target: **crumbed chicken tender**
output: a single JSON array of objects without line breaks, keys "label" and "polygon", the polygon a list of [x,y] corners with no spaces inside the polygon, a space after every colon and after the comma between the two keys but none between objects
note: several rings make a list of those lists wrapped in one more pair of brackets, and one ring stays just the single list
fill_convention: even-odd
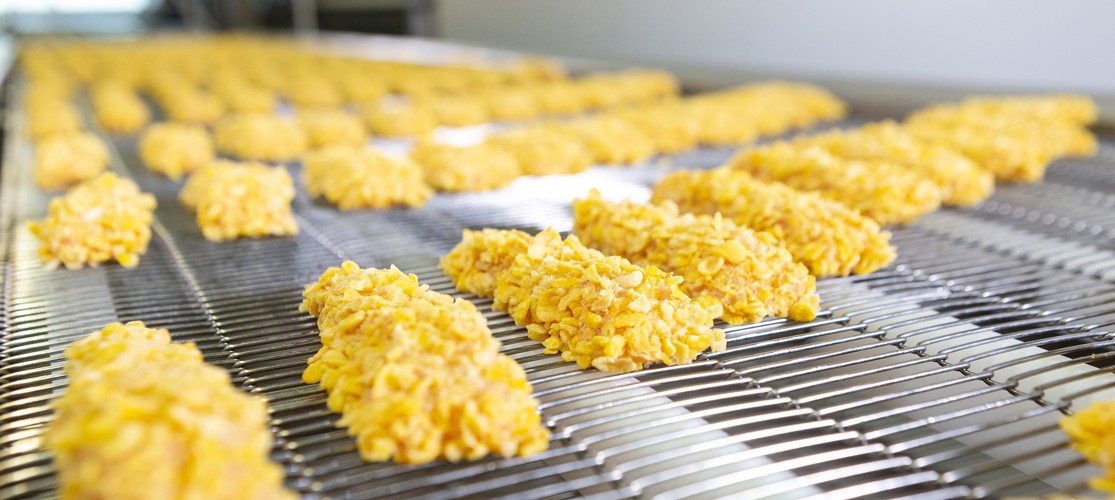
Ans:
[{"label": "crumbed chicken tender", "polygon": [[525,232],[513,230],[484,229],[477,231],[465,229],[462,234],[462,241],[440,260],[441,269],[450,277],[457,289],[483,297],[490,297],[494,295],[498,276],[507,271],[511,266],[518,255],[526,252],[533,237]]},{"label": "crumbed chicken tender", "polygon": [[1090,479],[1089,484],[1094,489],[1115,494],[1115,456],[1110,451],[1115,448],[1115,402],[1111,401],[1095,402],[1090,406],[1072,415],[1061,419],[1060,425],[1071,441],[1072,447],[1090,462],[1102,468],[1105,475]]},{"label": "crumbed chicken tender", "polygon": [[224,117],[216,125],[214,131],[215,142],[218,151],[241,159],[274,162],[293,161],[306,150],[306,138],[304,132],[295,124],[274,115],[258,114],[237,114]]},{"label": "crumbed chicken tender", "polygon": [[596,163],[605,164],[632,164],[644,162],[652,157],[657,153],[654,142],[638,128],[623,120],[613,116],[601,115],[582,119],[563,124],[562,129],[580,139],[591,152]]},{"label": "crumbed chicken tender", "polygon": [[323,346],[309,361],[302,379],[307,383],[318,383],[328,392],[328,408],[343,414],[338,424],[347,428],[364,460],[419,464],[441,458],[451,461],[476,460],[491,454],[507,457],[532,455],[547,449],[549,435],[537,411],[538,403],[520,365],[499,352],[500,343],[492,336],[481,313],[469,302],[437,293],[397,269],[362,269],[350,261],[341,266],[328,268],[317,282],[306,286],[301,310],[316,316]]},{"label": "crumbed chicken tender", "polygon": [[104,171],[108,163],[108,150],[103,141],[94,134],[82,132],[68,134],[54,135],[40,141],[35,145],[33,174],[38,187],[44,190],[57,190],[69,187],[79,182],[93,178]]},{"label": "crumbed chicken tender", "polygon": [[210,125],[218,121],[225,112],[225,107],[222,101],[213,94],[191,87],[159,99],[160,104],[168,117],[171,121],[194,124]]},{"label": "crumbed chicken tender", "polygon": [[29,100],[26,109],[27,127],[26,125],[27,134],[32,140],[39,141],[55,136],[76,134],[82,130],[82,122],[79,112],[73,104],[65,100],[45,99]]},{"label": "crumbed chicken tender", "polygon": [[398,159],[389,157],[369,149],[334,146],[306,154],[303,164],[303,181],[310,195],[324,198],[343,210],[366,208],[386,208],[399,205],[410,206],[422,206],[433,193],[432,189],[424,183],[422,168],[407,159]]},{"label": "crumbed chicken tender", "polygon": [[859,211],[882,225],[902,224],[909,223],[940,207],[942,194],[941,189],[929,179],[891,163],[872,161],[849,160],[835,156],[817,147],[796,148],[789,143],[777,143],[769,146],[744,150],[730,160],[728,166],[733,169],[747,172],[760,179],[781,182],[800,190],[817,192],[822,196],[844,204]]},{"label": "crumbed chicken tender", "polygon": [[300,75],[283,82],[281,91],[286,100],[298,106],[335,108],[342,105],[345,100],[341,90],[333,81],[326,77],[311,75]]},{"label": "crumbed chicken tender", "polygon": [[522,175],[522,171],[514,156],[488,144],[460,147],[436,143],[426,139],[418,142],[411,154],[413,161],[422,167],[426,183],[440,191],[483,191],[503,187]]},{"label": "crumbed chicken tender", "polygon": [[291,211],[291,203],[295,196],[294,186],[289,173],[282,167],[271,167],[255,162],[240,163],[222,160],[218,160],[195,172],[188,179],[179,196],[180,202],[187,208],[195,212],[198,224],[205,238],[212,241],[222,241],[246,237],[250,238],[298,234],[298,227]]},{"label": "crumbed chicken tender", "polygon": [[868,274],[885,266],[896,258],[896,249],[889,244],[890,232],[882,231],[876,222],[841,204],[822,198],[819,194],[799,191],[782,184],[758,180],[745,172],[720,169],[711,171],[680,171],[668,175],[655,184],[651,202],[660,203],[670,200],[676,203],[681,211],[702,214],[721,213],[738,224],[755,230],[768,232],[780,241],[796,260],[806,266],[815,277],[845,276],[851,273]]},{"label": "crumbed chicken tender", "polygon": [[434,111],[427,105],[411,102],[372,102],[363,104],[358,108],[361,116],[372,133],[386,137],[400,137],[426,134],[431,132],[439,125]]},{"label": "crumbed chicken tender", "polygon": [[570,174],[580,172],[590,167],[593,163],[593,156],[580,139],[562,130],[560,126],[553,124],[541,124],[494,135],[488,139],[488,144],[495,148],[513,155],[521,166],[523,174],[532,175]]},{"label": "crumbed chicken tender", "polygon": [[219,498],[268,499],[293,499],[297,496],[283,489],[283,469],[267,460],[272,441],[265,401],[236,391],[226,370],[205,364],[199,351],[192,343],[172,345],[167,329],[149,329],[140,321],[111,324],[66,349],[66,373],[70,380],[65,394],[53,404],[57,417],[48,425],[43,444],[52,451],[59,474],[61,497],[75,499]]},{"label": "crumbed chicken tender", "polygon": [[342,146],[359,147],[365,145],[368,139],[368,135],[361,120],[358,116],[339,109],[329,108],[298,109],[297,116],[297,121],[305,133],[308,149],[318,149],[329,146]]},{"label": "crumbed chicken tender", "polygon": [[589,108],[589,104],[574,82],[563,80],[554,81],[541,83],[533,87],[532,91],[543,112],[553,114],[573,114],[583,112]]},{"label": "crumbed chicken tender", "polygon": [[585,244],[606,254],[621,256],[638,265],[654,265],[685,278],[680,287],[686,294],[705,305],[717,305],[723,309],[722,320],[731,323],[756,322],[767,316],[788,317],[796,321],[809,321],[815,318],[819,306],[814,277],[770,234],[741,227],[717,214],[711,215],[680,214],[676,205],[668,200],[659,205],[605,202],[594,189],[587,198],[573,201],[574,231]]},{"label": "crumbed chicken tender", "polygon": [[418,105],[428,107],[433,113],[438,124],[457,127],[475,125],[484,123],[490,119],[489,109],[484,100],[476,96],[467,94],[438,94],[430,96],[418,98]]},{"label": "crumbed chicken tender", "polygon": [[[678,288],[683,279],[652,266],[639,267],[621,257],[607,256],[586,247],[573,235],[563,241],[555,230],[548,229],[531,239],[525,250],[513,256],[510,267],[502,268],[511,253],[521,248],[517,232],[505,239],[497,232],[485,231],[471,237],[466,232],[464,241],[445,258],[442,266],[454,281],[479,292],[485,291],[492,278],[481,278],[478,273],[487,272],[495,275],[494,308],[508,312],[517,324],[525,326],[531,339],[542,342],[548,354],[561,353],[563,360],[576,362],[580,368],[593,367],[603,371],[626,372],[639,370],[654,363],[681,364],[690,362],[706,349],[717,351],[725,349],[724,331],[712,328],[714,318],[722,314],[719,305],[702,305],[689,298]],[[458,270],[468,274],[453,275]]]},{"label": "crumbed chicken tender", "polygon": [[111,133],[120,133],[125,134],[134,133],[146,125],[150,117],[150,111],[140,96],[132,88],[117,82],[107,82],[93,86],[90,91],[92,107],[98,123],[105,130]]},{"label": "crumbed chicken tender", "polygon": [[933,182],[941,189],[943,202],[950,205],[968,206],[982,201],[990,196],[994,188],[995,175],[966,156],[951,148],[923,141],[906,132],[902,126],[892,121],[871,123],[859,129],[829,132],[795,139],[790,143],[797,148],[819,147],[832,154],[843,158],[893,163],[927,178]]},{"label": "crumbed chicken tender", "polygon": [[95,267],[104,262],[115,260],[125,267],[135,267],[147,249],[151,234],[150,228],[156,203],[154,196],[141,192],[134,182],[118,177],[115,173],[107,172],[81,183],[71,189],[64,195],[51,200],[45,220],[29,223],[29,230],[40,241],[39,254],[42,261],[52,267],[62,264],[69,269],[77,269],[87,265]]},{"label": "crumbed chicken tender", "polygon": [[698,146],[701,125],[692,113],[686,112],[681,104],[675,101],[670,103],[657,103],[613,110],[606,113],[622,120],[633,126],[649,138],[658,152],[667,154],[678,153]]},{"label": "crumbed chicken tender", "polygon": [[171,122],[155,124],[147,128],[139,140],[139,148],[140,157],[148,168],[175,180],[210,163],[214,157],[214,147],[208,131],[203,126]]},{"label": "crumbed chicken tender", "polygon": [[1098,147],[1095,137],[1085,126],[1094,119],[1094,102],[1083,96],[1044,98],[977,98],[959,103],[934,105],[917,112],[906,119],[905,126],[907,131],[922,140],[955,148],[978,162],[985,168],[994,172],[998,180],[1010,182],[1033,182],[1041,179],[1049,162],[1063,157],[1092,156]]},{"label": "crumbed chicken tender", "polygon": [[213,82],[210,89],[220,100],[227,109],[234,113],[271,113],[275,108],[277,101],[277,97],[274,91],[262,86],[254,84],[241,77],[226,77]]}]

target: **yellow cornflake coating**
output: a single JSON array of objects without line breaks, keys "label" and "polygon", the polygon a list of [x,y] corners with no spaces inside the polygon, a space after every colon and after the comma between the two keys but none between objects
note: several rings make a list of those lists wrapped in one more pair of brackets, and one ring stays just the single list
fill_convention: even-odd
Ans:
[{"label": "yellow cornflake coating", "polygon": [[65,195],[51,199],[47,216],[43,221],[29,223],[30,232],[40,241],[39,256],[50,267],[56,266],[60,263],[69,269],[77,269],[87,265],[93,267],[112,259],[129,268],[138,265],[139,257],[146,252],[151,235],[150,228],[156,203],[154,196],[141,192],[134,182],[119,177],[110,171],[72,187]]},{"label": "yellow cornflake coating", "polygon": [[282,94],[287,100],[296,105],[311,107],[337,107],[343,104],[345,99],[339,88],[329,78],[313,75],[303,74],[282,82]]},{"label": "yellow cornflake coating", "polygon": [[994,188],[995,175],[958,151],[948,147],[923,141],[906,132],[900,124],[890,121],[869,124],[859,129],[844,131],[834,131],[796,139],[791,142],[797,148],[819,147],[836,156],[851,159],[890,162],[932,180],[941,190],[945,204],[966,206],[980,202],[990,196]]},{"label": "yellow cornflake coating", "polygon": [[339,109],[329,108],[320,108],[316,109],[302,109],[297,111],[297,119],[305,134],[308,147],[313,150],[329,146],[346,146],[359,147],[365,145],[368,135],[359,117]]},{"label": "yellow cornflake coating", "polygon": [[462,147],[440,144],[427,140],[420,140],[411,153],[412,160],[423,168],[425,181],[434,188],[440,191],[480,191],[494,189],[507,185],[522,174],[519,164],[511,154],[487,144]]},{"label": "yellow cornflake coating", "polygon": [[364,460],[419,464],[442,458],[453,462],[479,459],[493,453],[504,457],[533,455],[548,448],[549,433],[542,424],[526,374],[516,362],[499,352],[500,343],[492,336],[481,313],[469,302],[438,293],[396,269],[361,269],[351,261],[326,270],[317,282],[306,286],[301,310],[316,316],[323,346],[309,361],[302,379],[307,383],[318,383],[328,392],[328,408],[343,415],[337,425],[346,426]]},{"label": "yellow cornflake coating", "polygon": [[696,147],[699,141],[699,135],[700,123],[692,113],[688,113],[678,101],[671,103],[656,103],[652,105],[643,105],[613,110],[605,113],[623,120],[637,129],[651,139],[658,153],[678,153]]},{"label": "yellow cornflake coating", "polygon": [[306,154],[303,164],[303,182],[311,196],[322,197],[343,210],[366,208],[385,208],[398,205],[422,206],[433,193],[432,189],[424,183],[422,168],[407,159],[395,159],[369,149],[334,146]]},{"label": "yellow cornflake coating", "polygon": [[399,137],[425,134],[433,131],[437,126],[436,117],[432,109],[425,105],[417,104],[413,102],[403,103],[396,102],[386,103],[373,102],[359,106],[360,113],[371,132],[375,134],[387,137]]},{"label": "yellow cornflake coating", "polygon": [[657,153],[654,142],[638,128],[619,118],[613,116],[601,115],[577,120],[562,125],[562,129],[579,138],[591,152],[596,163],[605,164],[630,164],[644,162]]},{"label": "yellow cornflake coating", "polygon": [[941,189],[927,178],[887,162],[851,160],[835,156],[822,149],[814,147],[798,148],[789,143],[782,142],[763,147],[744,150],[730,160],[728,166],[733,169],[747,172],[760,179],[782,182],[796,189],[817,192],[823,196],[851,207],[883,225],[908,223],[940,207],[942,194]]},{"label": "yellow cornflake coating", "polygon": [[218,121],[225,112],[225,107],[221,100],[214,95],[191,87],[158,100],[170,121],[194,124],[210,125]]},{"label": "yellow cornflake coating", "polygon": [[253,84],[244,77],[233,74],[217,75],[210,84],[210,89],[221,101],[228,110],[235,113],[270,113],[274,110],[277,100],[275,93],[271,90],[259,85]]},{"label": "yellow cornflake coating", "polygon": [[48,190],[64,189],[77,183],[94,177],[104,171],[108,163],[108,150],[102,140],[95,135],[83,132],[55,135],[39,141],[35,147],[34,176],[36,183],[41,189]]},{"label": "yellow cornflake coating", "polygon": [[466,94],[440,94],[432,96],[419,98],[417,104],[429,108],[433,113],[438,124],[450,126],[465,126],[481,124],[489,120],[490,116],[486,102],[479,97]]},{"label": "yellow cornflake coating", "polygon": [[1090,462],[1103,468],[1105,476],[1092,478],[1088,483],[1092,488],[1115,494],[1115,453],[1111,453],[1115,448],[1115,401],[1097,402],[1073,415],[1061,419],[1060,426],[1070,439],[1074,449],[1080,453]]},{"label": "yellow cornflake coating", "polygon": [[882,231],[876,222],[841,204],[825,199],[814,193],[799,191],[782,184],[761,181],[744,172],[719,169],[705,172],[679,171],[666,176],[655,185],[651,202],[660,203],[670,200],[676,203],[681,211],[703,214],[721,213],[738,224],[755,230],[768,232],[777,238],[791,254],[817,277],[844,276],[851,273],[868,274],[885,266],[896,258],[896,249],[889,244],[890,232]]},{"label": "yellow cornflake coating", "polygon": [[289,235],[297,234],[298,227],[291,211],[291,203],[295,195],[293,183],[288,172],[281,166],[272,168],[262,164],[252,162],[242,163],[218,160],[195,172],[188,179],[179,196],[181,203],[189,209],[196,212],[196,220],[205,238],[212,241],[230,240],[242,237],[254,237]]},{"label": "yellow cornflake coating", "polygon": [[175,180],[210,163],[214,157],[214,147],[208,131],[203,126],[181,123],[167,122],[154,124],[146,129],[139,141],[139,148],[140,157],[148,168]]},{"label": "yellow cornflake coating", "polygon": [[558,114],[573,114],[585,111],[589,106],[583,95],[578,89],[577,85],[570,81],[558,80],[560,81],[544,82],[532,87],[532,92],[542,111],[547,113]]},{"label": "yellow cornflake coating", "polygon": [[193,498],[294,499],[295,495],[282,489],[283,470],[268,460],[272,440],[265,401],[239,392],[233,387],[227,371],[205,364],[195,344],[172,344],[167,329],[149,329],[140,321],[112,323],[66,349],[68,385],[65,395],[54,403],[56,415],[44,434],[44,444],[53,452],[64,498],[112,498],[116,499]]},{"label": "yellow cornflake coating", "polygon": [[[621,257],[607,256],[586,247],[573,235],[563,242],[556,230],[548,229],[531,239],[525,251],[514,255],[511,266],[500,272],[503,263],[519,248],[517,234],[505,239],[499,232],[488,231],[465,238],[443,263],[443,268],[454,280],[483,289],[485,285],[481,279],[452,275],[458,269],[477,273],[486,267],[495,274],[494,308],[506,311],[520,325],[525,326],[531,339],[542,342],[548,354],[560,353],[565,361],[574,361],[582,368],[593,367],[603,371],[627,372],[639,370],[653,363],[682,364],[690,362],[705,349],[716,351],[725,349],[725,332],[712,328],[714,318],[722,314],[719,305],[704,306],[690,299],[678,288],[683,279],[652,266],[639,267]],[[466,264],[461,260],[470,256],[481,262]]]},{"label": "yellow cornflake coating", "polygon": [[557,124],[541,124],[494,135],[488,141],[488,145],[513,155],[526,175],[543,175],[576,173],[591,167],[594,158],[582,141],[561,129]]},{"label": "yellow cornflake coating", "polygon": [[525,120],[538,116],[541,111],[540,104],[528,86],[520,85],[509,85],[496,87],[480,92],[491,118],[495,120]]},{"label": "yellow cornflake coating", "polygon": [[90,91],[91,102],[97,121],[102,128],[111,133],[134,133],[146,125],[150,117],[150,112],[142,99],[132,88],[117,82],[107,82],[93,86]]},{"label": "yellow cornflake coating", "polygon": [[450,277],[457,289],[483,297],[490,297],[494,295],[498,276],[509,269],[518,255],[526,252],[533,237],[525,232],[514,230],[500,230],[487,228],[479,231],[463,230],[462,241],[440,260],[441,269]]},{"label": "yellow cornflake coating", "polygon": [[26,109],[27,123],[27,135],[34,140],[41,140],[58,135],[69,135],[80,132],[82,128],[82,123],[79,112],[73,104],[65,100],[49,99],[28,100]]},{"label": "yellow cornflake coating", "polygon": [[814,319],[819,308],[815,279],[802,264],[795,262],[789,252],[770,234],[741,227],[717,214],[711,215],[680,214],[676,205],[668,200],[660,206],[628,202],[608,203],[593,189],[588,198],[573,201],[574,231],[585,244],[606,254],[621,256],[638,265],[654,265],[685,278],[680,288],[696,301],[707,306],[717,305],[723,309],[722,320],[731,323],[756,322],[769,315],[807,322]]},{"label": "yellow cornflake coating", "polygon": [[1084,126],[1094,119],[1094,104],[1087,97],[1067,96],[1046,98],[978,98],[959,103],[930,106],[910,116],[905,122],[906,130],[920,139],[955,148],[993,172],[999,180],[1031,182],[1041,179],[1049,162],[1065,156],[1092,156],[1097,148],[1096,137]]},{"label": "yellow cornflake coating", "polygon": [[243,159],[280,162],[294,160],[306,149],[306,137],[302,130],[295,124],[274,115],[258,114],[237,114],[227,116],[218,121],[214,130],[215,141],[218,151]]}]

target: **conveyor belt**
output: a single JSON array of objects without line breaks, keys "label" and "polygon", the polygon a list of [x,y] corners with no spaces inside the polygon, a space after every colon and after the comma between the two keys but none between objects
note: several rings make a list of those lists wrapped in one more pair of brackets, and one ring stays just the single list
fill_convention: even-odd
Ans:
[{"label": "conveyor belt", "polygon": [[523,178],[505,190],[470,195],[438,195],[423,209],[343,213],[299,193],[294,208],[303,231],[297,238],[210,243],[175,199],[180,184],[155,176],[141,166],[131,138],[116,138],[113,167],[159,198],[152,248],[137,267],[44,271],[25,223],[45,214],[46,199],[29,180],[30,146],[21,135],[21,115],[9,114],[0,197],[0,258],[3,275],[0,350],[0,498],[50,497],[58,493],[48,454],[39,448],[41,431],[52,416],[47,404],[66,387],[61,350],[70,342],[113,320],[145,320],[149,326],[169,328],[176,341],[196,341],[208,361],[229,368],[237,385],[269,400],[276,441],[273,458],[285,466],[288,485],[308,497],[377,497],[667,498],[740,495],[747,498],[868,497],[964,498],[1087,492],[1085,479],[1099,473],[1068,448],[1057,418],[1096,399],[1115,399],[1115,339],[1110,332],[1115,319],[1115,214],[1115,143],[1105,140],[1096,159],[1055,163],[1043,185],[1000,186],[993,199],[969,210],[944,209],[894,233],[900,256],[895,264],[870,276],[821,280],[822,315],[806,325],[776,319],[728,329],[728,349],[685,366],[660,367],[634,374],[586,372],[547,354],[504,314],[490,311],[489,302],[469,296],[485,313],[505,352],[526,367],[553,438],[549,451],[532,458],[414,466],[363,463],[317,387],[301,383],[300,372],[319,345],[313,318],[297,311],[302,287],[327,267],[349,258],[364,266],[397,265],[443,293],[461,296],[435,265],[466,227],[570,228],[569,200],[596,184],[609,196],[647,197],[649,184],[673,167],[714,165],[726,158],[727,150],[705,150],[677,156],[671,166],[599,167],[573,177]]}]

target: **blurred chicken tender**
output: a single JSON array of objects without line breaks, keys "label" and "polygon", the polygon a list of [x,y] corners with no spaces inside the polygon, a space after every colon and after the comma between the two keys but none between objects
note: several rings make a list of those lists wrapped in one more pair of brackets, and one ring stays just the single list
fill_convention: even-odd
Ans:
[{"label": "blurred chicken tender", "polygon": [[77,269],[87,265],[94,267],[111,259],[126,267],[136,267],[140,256],[146,252],[151,235],[151,227],[156,201],[154,196],[141,192],[134,182],[118,177],[115,173],[107,172],[71,188],[65,195],[51,200],[47,217],[43,221],[29,223],[29,229],[40,242],[39,253],[41,259],[51,267],[62,264],[69,269]]},{"label": "blurred chicken tender", "polygon": [[512,155],[489,144],[481,144],[463,147],[441,144],[428,140],[420,140],[411,153],[412,160],[423,168],[425,181],[439,191],[482,191],[504,187],[523,174],[520,165]]},{"label": "blurred chicken tender", "polygon": [[358,450],[364,460],[419,464],[442,458],[451,461],[476,460],[491,454],[507,457],[532,455],[548,448],[549,433],[541,423],[532,390],[520,365],[498,351],[501,344],[492,336],[481,313],[469,302],[437,293],[393,267],[389,269],[362,269],[350,261],[341,266],[328,268],[317,282],[306,286],[301,310],[316,316],[323,346],[310,360],[302,378],[308,383],[318,383],[329,393],[328,406],[343,415],[340,422],[355,437]]},{"label": "blurred chicken tender", "polygon": [[94,134],[83,132],[69,134],[55,135],[40,141],[36,145],[33,172],[36,183],[42,190],[54,190],[63,189],[85,180],[93,178],[105,170],[108,163],[108,150],[103,141]]},{"label": "blurred chicken tender", "polygon": [[107,82],[95,85],[90,89],[91,102],[96,119],[100,126],[108,132],[125,134],[134,133],[146,125],[150,117],[150,112],[146,105],[135,90],[125,85],[115,82]]},{"label": "blurred chicken tender", "polygon": [[311,196],[322,197],[343,210],[366,208],[386,208],[398,205],[413,206],[422,206],[433,193],[432,189],[424,183],[422,168],[407,159],[391,158],[370,149],[333,146],[307,154],[303,163],[303,182]]},{"label": "blurred chicken tender", "polygon": [[291,177],[283,167],[270,167],[257,163],[241,163],[218,160],[192,174],[181,191],[179,198],[182,204],[196,213],[196,219],[205,238],[212,241],[298,234],[298,228],[291,210],[291,205],[295,192]]},{"label": "blurred chicken tender", "polygon": [[71,380],[64,396],[53,404],[57,417],[48,425],[43,444],[53,452],[64,498],[87,499],[207,498],[292,499],[296,496],[282,488],[283,470],[268,460],[272,440],[265,401],[236,391],[226,370],[206,365],[194,344],[171,344],[167,329],[150,329],[138,321],[125,324],[112,323],[66,349],[66,374]]},{"label": "blurred chicken tender", "polygon": [[552,124],[542,124],[495,135],[488,140],[488,144],[495,148],[513,155],[526,175],[572,174],[582,171],[590,167],[593,162],[593,157],[582,141],[561,130],[559,126]]},{"label": "blurred chicken tender", "polygon": [[155,124],[148,128],[139,140],[139,149],[140,157],[149,169],[162,174],[174,180],[179,180],[182,176],[210,163],[214,157],[214,147],[208,131],[202,126],[171,122]]},{"label": "blurred chicken tender", "polygon": [[283,162],[295,160],[306,148],[306,138],[302,130],[296,125],[277,116],[264,114],[236,114],[224,117],[215,126],[214,133],[216,146],[219,151],[241,159],[274,162]]},{"label": "blurred chicken tender", "polygon": [[724,310],[721,319],[730,323],[755,322],[768,315],[791,318],[796,321],[809,321],[815,318],[819,305],[814,278],[803,265],[794,261],[790,253],[771,235],[753,231],[716,215],[680,214],[676,205],[669,200],[658,206],[628,202],[608,203],[593,189],[588,198],[573,201],[574,231],[585,244],[606,254],[621,256],[638,265],[653,265],[683,277],[682,290],[701,304],[719,306]]},{"label": "blurred chicken tender", "polygon": [[889,244],[890,232],[882,231],[876,222],[841,204],[822,198],[818,194],[799,191],[785,185],[758,180],[745,172],[720,169],[702,172],[680,171],[666,176],[655,185],[651,202],[660,203],[670,200],[676,203],[681,211],[702,214],[720,213],[738,224],[755,230],[768,232],[782,242],[786,249],[816,277],[843,276],[851,273],[868,274],[885,266],[896,258],[896,249]]},{"label": "blurred chicken tender", "polygon": [[815,147],[797,148],[788,143],[777,143],[772,145],[742,151],[729,161],[730,168],[747,172],[760,179],[781,182],[800,190],[817,192],[821,195],[855,209],[882,225],[909,223],[940,207],[942,193],[940,188],[928,179],[890,163],[873,161],[846,160]]},{"label": "blurred chicken tender", "polygon": [[1098,490],[1115,494],[1115,456],[1110,451],[1115,448],[1115,402],[1107,401],[1095,403],[1071,416],[1060,419],[1060,426],[1070,439],[1073,447],[1090,462],[1103,468],[1104,476],[1093,478],[1089,481],[1090,486]]},{"label": "blurred chicken tender", "polygon": [[[508,253],[522,248],[516,244],[507,244],[499,231],[488,231],[465,238],[443,261],[443,269],[456,281],[472,283],[482,290],[484,283],[474,277],[466,280],[452,274],[457,270],[476,270],[487,267],[495,273],[494,308],[507,311],[518,324],[525,326],[531,338],[543,343],[546,354],[561,353],[563,360],[576,362],[580,368],[593,367],[603,371],[626,372],[639,370],[654,363],[675,364],[689,363],[705,350],[719,351],[725,348],[724,332],[712,328],[714,318],[722,314],[719,305],[704,306],[687,297],[679,288],[682,278],[665,272],[653,266],[639,267],[620,257],[609,257],[586,247],[573,235],[563,241],[556,231],[548,229],[531,239],[524,252],[512,256]],[[473,257],[484,264],[466,264],[461,260]],[[511,259],[511,265],[501,272],[498,264]]]},{"label": "blurred chicken tender", "polygon": [[309,149],[318,149],[329,146],[343,146],[358,147],[363,146],[367,142],[368,136],[359,117],[339,109],[326,108],[322,109],[307,109],[299,110],[297,114],[298,123],[304,131]]}]

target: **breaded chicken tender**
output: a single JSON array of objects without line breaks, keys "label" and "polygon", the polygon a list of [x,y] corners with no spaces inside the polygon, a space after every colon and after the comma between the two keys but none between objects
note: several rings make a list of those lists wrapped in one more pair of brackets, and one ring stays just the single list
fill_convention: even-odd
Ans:
[{"label": "breaded chicken tender", "polygon": [[941,189],[929,179],[891,163],[874,161],[847,160],[815,147],[799,148],[785,142],[742,151],[727,163],[730,168],[746,172],[759,179],[781,182],[800,190],[818,192],[821,196],[844,204],[859,211],[882,225],[910,223],[940,207],[942,194]]},{"label": "breaded chicken tender", "polygon": [[564,131],[580,139],[592,154],[595,163],[624,165],[644,162],[656,154],[657,150],[653,141],[638,128],[623,120],[613,116],[601,115],[572,121],[561,126]]},{"label": "breaded chicken tender", "polygon": [[241,159],[274,162],[293,161],[306,150],[306,138],[304,132],[295,124],[274,115],[258,114],[237,114],[224,117],[214,127],[215,142],[218,151]]},{"label": "breaded chicken tender", "polygon": [[795,139],[790,143],[797,148],[819,147],[834,155],[849,159],[892,163],[923,176],[935,183],[942,192],[943,202],[950,205],[968,206],[982,201],[990,196],[994,188],[995,175],[958,151],[946,146],[925,142],[906,132],[902,126],[892,121],[870,123],[859,129],[829,132]]},{"label": "breaded chicken tender", "polygon": [[593,156],[580,139],[562,130],[560,126],[548,123],[528,127],[494,135],[486,141],[492,147],[510,154],[515,158],[521,167],[523,174],[531,175],[570,174],[580,172],[590,167],[593,162]]},{"label": "breaded chicken tender", "polygon": [[[627,372],[639,370],[654,363],[681,364],[690,362],[707,349],[717,351],[725,349],[724,333],[712,327],[714,319],[722,314],[718,305],[705,306],[690,299],[678,288],[683,279],[652,266],[639,267],[620,257],[607,256],[586,247],[573,235],[563,241],[556,231],[548,229],[531,239],[525,251],[514,255],[511,265],[500,272],[501,266],[520,245],[510,244],[497,232],[485,232],[469,236],[443,261],[443,267],[454,281],[468,284],[483,292],[486,280],[452,275],[458,269],[474,273],[486,267],[495,274],[494,308],[506,311],[518,324],[526,327],[530,338],[543,343],[547,354],[561,353],[563,360],[576,362],[581,369],[591,367],[604,371]],[[479,261],[473,264],[462,262],[468,256]]]},{"label": "breaded chicken tender", "polygon": [[93,267],[110,260],[115,260],[125,267],[133,267],[138,264],[140,256],[146,252],[151,235],[151,227],[156,201],[153,195],[141,192],[134,182],[119,177],[110,171],[72,187],[65,195],[51,199],[47,216],[44,220],[28,224],[30,231],[40,241],[39,256],[49,266],[63,265],[69,269],[77,269],[87,265]]},{"label": "breaded chicken tender", "polygon": [[685,278],[680,287],[686,294],[705,305],[717,305],[723,309],[722,319],[730,323],[755,322],[766,316],[788,317],[796,321],[813,320],[819,308],[815,279],[802,264],[795,262],[789,252],[770,234],[741,227],[717,214],[713,215],[680,214],[676,205],[668,200],[659,205],[605,202],[594,189],[587,198],[573,201],[574,232],[585,244],[606,254],[622,256],[638,266],[654,265]]},{"label": "breaded chicken tender", "polygon": [[500,343],[492,336],[481,313],[469,302],[437,293],[393,267],[389,269],[362,269],[350,261],[327,269],[317,282],[306,286],[301,310],[316,316],[323,346],[309,361],[302,379],[307,383],[319,383],[328,393],[328,408],[343,414],[339,424],[348,428],[363,459],[370,461],[394,460],[399,463],[418,464],[441,458],[451,461],[476,460],[492,454],[505,457],[533,455],[547,448],[549,435],[538,414],[538,405],[522,367],[499,351]]},{"label": "breaded chicken tender", "polygon": [[1115,446],[1115,401],[1096,402],[1073,415],[1061,419],[1060,426],[1070,439],[1074,449],[1080,453],[1090,462],[1102,468],[1105,475],[1093,478],[1088,482],[1093,489],[1115,494],[1115,456],[1110,452]]},{"label": "breaded chicken tender", "polygon": [[218,160],[192,174],[188,179],[179,196],[181,203],[196,214],[196,219],[204,237],[212,241],[230,240],[245,237],[250,238],[298,234],[298,228],[291,209],[291,204],[295,196],[295,190],[289,173],[282,167],[270,167],[255,162],[243,163]]},{"label": "breaded chicken tender", "polygon": [[305,134],[308,148],[312,150],[332,146],[340,146],[359,147],[365,145],[368,139],[368,135],[359,117],[339,109],[329,108],[311,108],[299,110],[297,114],[297,120]]},{"label": "breaded chicken tender", "polygon": [[366,208],[386,208],[398,205],[411,206],[422,206],[433,193],[432,189],[424,183],[422,168],[407,159],[398,159],[389,157],[370,149],[334,146],[307,154],[303,163],[303,182],[311,196],[322,197],[343,210]]},{"label": "breaded chicken tender", "polygon": [[79,182],[93,178],[105,170],[108,163],[108,149],[102,140],[94,134],[83,132],[69,134],[55,135],[39,141],[35,147],[33,173],[37,186],[44,190],[57,190],[69,187]]},{"label": "breaded chicken tender", "polygon": [[63,498],[88,499],[208,498],[293,499],[297,496],[283,489],[283,469],[267,460],[272,441],[265,401],[236,391],[226,370],[205,364],[199,351],[193,344],[172,344],[166,329],[149,329],[142,322],[112,323],[66,349],[66,373],[70,380],[65,395],[53,404],[57,417],[48,425],[43,444],[53,452]]},{"label": "breaded chicken tender", "polygon": [[214,145],[209,133],[203,126],[172,122],[153,124],[144,132],[139,141],[139,154],[145,165],[150,169],[175,180],[210,163],[214,157]]},{"label": "breaded chicken tender", "polygon": [[135,90],[122,84],[114,82],[107,82],[93,86],[90,90],[91,103],[98,123],[105,130],[111,133],[129,134],[137,131],[147,124],[150,118],[150,112],[147,106]]},{"label": "breaded chicken tender", "polygon": [[889,243],[890,233],[882,230],[876,222],[841,204],[822,198],[819,194],[799,191],[782,184],[761,181],[744,172],[720,169],[702,172],[680,171],[666,176],[655,185],[651,202],[660,203],[670,200],[676,203],[681,211],[702,214],[720,213],[742,226],[772,234],[800,262],[816,277],[843,276],[850,274],[868,274],[885,266],[896,258],[896,249]]},{"label": "breaded chicken tender", "polygon": [[522,175],[522,171],[514,156],[488,144],[460,147],[436,143],[429,140],[420,140],[411,153],[412,160],[423,168],[425,181],[438,191],[483,191],[503,187]]}]

